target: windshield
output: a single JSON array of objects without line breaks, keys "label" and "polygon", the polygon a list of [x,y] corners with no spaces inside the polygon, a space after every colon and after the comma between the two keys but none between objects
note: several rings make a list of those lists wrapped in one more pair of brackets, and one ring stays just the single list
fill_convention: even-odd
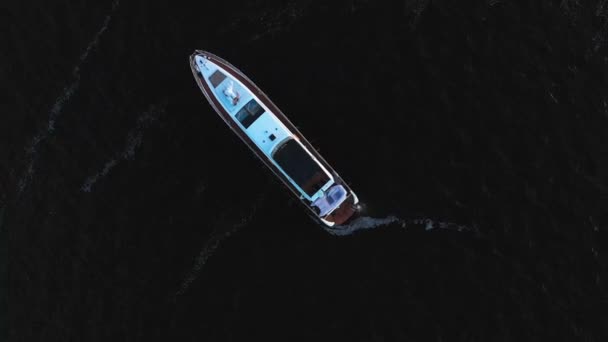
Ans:
[{"label": "windshield", "polygon": [[237,120],[246,128],[248,128],[262,113],[263,115],[264,109],[253,99],[247,103],[242,107],[236,115]]}]

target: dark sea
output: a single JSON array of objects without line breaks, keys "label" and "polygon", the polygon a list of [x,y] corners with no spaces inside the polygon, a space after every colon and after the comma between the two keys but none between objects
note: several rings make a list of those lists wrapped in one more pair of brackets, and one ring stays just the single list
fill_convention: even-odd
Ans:
[{"label": "dark sea", "polygon": [[[4,98],[0,118],[0,218],[2,274],[3,341],[608,341],[608,0],[512,0],[300,1],[186,2],[57,0],[42,2],[13,2],[2,5],[3,40],[1,81]],[[366,207],[362,218],[342,234],[331,234],[311,220],[296,200],[219,118],[196,85],[187,59],[195,49],[210,51],[238,67],[268,95],[352,187]]]}]

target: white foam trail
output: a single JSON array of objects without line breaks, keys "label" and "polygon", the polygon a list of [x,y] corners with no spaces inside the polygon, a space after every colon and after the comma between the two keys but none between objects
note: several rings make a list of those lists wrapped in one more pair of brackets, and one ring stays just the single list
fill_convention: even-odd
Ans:
[{"label": "white foam trail", "polygon": [[333,235],[343,236],[350,235],[357,231],[362,230],[371,229],[395,223],[400,223],[400,219],[394,216],[389,216],[385,218],[374,218],[365,216],[358,218],[348,225],[344,226],[340,226],[333,228],[328,228],[324,226],[325,230],[329,233]]},{"label": "white foam trail", "polygon": [[143,130],[148,127],[150,123],[157,121],[159,115],[164,109],[164,108],[151,105],[149,110],[145,112],[138,118],[136,127],[128,133],[123,151],[104,164],[104,167],[94,175],[87,178],[81,187],[81,191],[86,192],[91,192],[93,185],[100,179],[106,176],[114,166],[116,166],[120,160],[132,160],[136,151],[140,146],[143,138]]},{"label": "white foam trail", "polygon": [[217,248],[222,241],[230,235],[230,233],[225,233],[218,235],[213,235],[205,244],[199,253],[195,260],[195,264],[187,275],[182,282],[179,289],[174,296],[178,296],[183,294],[189,288],[192,283],[197,277],[200,271]]},{"label": "white foam trail", "polygon": [[204,245],[196,258],[194,265],[182,282],[178,291],[172,296],[174,301],[178,295],[179,296],[185,293],[190,286],[197,277],[203,267],[219,246],[223,241],[248,224],[252,219],[263,201],[263,195],[258,198],[258,199],[247,215],[242,218],[239,222],[235,224],[226,231],[220,232],[216,229]]},{"label": "white foam trail", "polygon": [[98,45],[100,38],[107,29],[112,17],[119,5],[119,1],[115,0],[112,5],[111,12],[105,18],[102,25],[79,58],[77,63],[72,70],[72,75],[73,79],[72,83],[64,88],[62,93],[55,101],[49,113],[48,123],[39,134],[35,136],[29,146],[25,149],[28,163],[24,173],[18,182],[17,194],[21,195],[33,177],[35,170],[34,165],[37,158],[39,144],[47,139],[54,131],[56,122],[64,106],[78,89],[80,80],[80,71],[82,66],[85,62],[93,49]]},{"label": "white foam trail", "polygon": [[364,216],[358,218],[348,225],[330,228],[323,226],[328,233],[338,236],[345,236],[350,235],[358,231],[363,230],[373,229],[393,224],[398,226],[401,228],[406,228],[410,225],[418,225],[423,226],[425,230],[442,229],[456,231],[472,231],[477,232],[477,229],[472,229],[466,226],[448,222],[440,221],[436,221],[428,218],[406,219],[399,218],[391,215],[384,218],[375,218]]},{"label": "white foam trail", "polygon": [[107,175],[112,168],[117,164],[117,160],[115,159],[109,160],[111,161],[106,162],[102,170],[94,175],[87,178],[87,179],[81,187],[81,191],[86,192],[90,192],[92,188],[93,185],[101,178]]}]

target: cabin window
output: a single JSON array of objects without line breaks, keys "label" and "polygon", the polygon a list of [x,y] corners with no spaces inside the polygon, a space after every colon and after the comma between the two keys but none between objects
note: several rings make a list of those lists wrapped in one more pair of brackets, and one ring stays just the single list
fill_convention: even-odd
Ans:
[{"label": "cabin window", "polygon": [[227,76],[220,71],[221,70],[216,70],[210,77],[209,75],[209,80],[213,87],[216,88],[226,77]]},{"label": "cabin window", "polygon": [[263,112],[264,114],[264,109],[253,99],[252,99],[242,107],[236,115],[237,120],[247,129]]}]

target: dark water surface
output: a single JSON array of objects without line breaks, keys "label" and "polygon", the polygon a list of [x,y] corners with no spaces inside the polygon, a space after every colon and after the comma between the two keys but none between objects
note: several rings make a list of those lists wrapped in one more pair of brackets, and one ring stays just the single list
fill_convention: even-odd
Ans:
[{"label": "dark water surface", "polygon": [[[608,1],[480,1],[414,0],[381,4],[370,1],[227,2],[214,7],[205,2],[104,1],[87,3],[62,1],[14,4],[6,11],[3,92],[8,95],[1,117],[0,229],[8,244],[2,250],[5,307],[10,308],[3,329],[12,341],[256,340],[260,338],[367,341],[401,340],[468,341],[520,340],[605,341],[608,337],[607,235],[608,223]],[[404,226],[398,222],[344,236],[332,236],[314,224],[274,178],[215,114],[193,81],[187,58],[196,48],[211,51],[236,65],[266,92],[356,190],[371,217],[387,218],[390,214],[412,223]],[[429,229],[423,218],[468,229]]]}]

